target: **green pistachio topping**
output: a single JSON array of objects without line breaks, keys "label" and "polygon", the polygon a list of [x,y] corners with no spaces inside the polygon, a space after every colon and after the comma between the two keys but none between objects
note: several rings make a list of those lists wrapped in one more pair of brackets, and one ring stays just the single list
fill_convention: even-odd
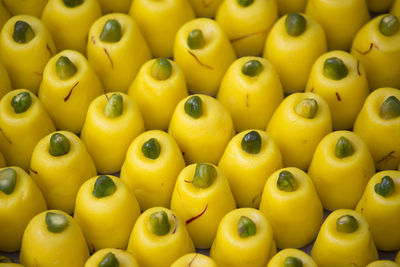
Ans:
[{"label": "green pistachio topping", "polygon": [[60,56],[57,61],[56,64],[56,73],[59,78],[59,79],[64,80],[71,78],[77,72],[77,68],[76,67],[71,61],[68,57],[64,56]]},{"label": "green pistachio topping", "polygon": [[116,186],[114,182],[109,176],[105,175],[100,175],[97,179],[94,186],[92,193],[96,198],[101,198],[109,196],[113,194],[116,190]]},{"label": "green pistachio topping", "polygon": [[9,195],[13,193],[16,185],[17,179],[17,174],[15,170],[11,168],[7,168],[0,171],[0,191],[1,191],[6,194]]},{"label": "green pistachio topping", "polygon": [[250,60],[243,64],[242,69],[242,73],[250,77],[254,77],[258,75],[262,72],[264,67],[263,67],[262,63],[258,60]]},{"label": "green pistachio topping", "polygon": [[195,119],[197,119],[201,117],[202,113],[202,101],[200,97],[198,96],[192,96],[188,98],[184,105],[185,113],[189,115],[191,117]]},{"label": "green pistachio topping", "polygon": [[100,40],[104,42],[107,42],[112,43],[120,41],[122,34],[121,30],[121,26],[119,22],[115,19],[110,19],[105,23],[100,36]]},{"label": "green pistachio topping", "polygon": [[277,185],[278,189],[282,191],[291,192],[296,190],[298,186],[296,181],[292,173],[288,171],[284,170],[279,173],[279,176],[277,181]]},{"label": "green pistachio topping", "polygon": [[119,262],[115,255],[111,252],[110,252],[106,254],[98,265],[98,267],[119,267]]},{"label": "green pistachio topping", "polygon": [[303,264],[301,260],[295,257],[289,256],[287,258],[286,256],[284,263],[284,267],[303,267]]},{"label": "green pistachio topping", "polygon": [[63,0],[64,4],[68,7],[72,7],[70,8],[75,7],[81,5],[83,2],[83,0]]},{"label": "green pistachio topping", "polygon": [[49,152],[52,156],[56,156],[55,157],[64,155],[68,153],[70,149],[70,143],[67,137],[64,135],[60,133],[56,133],[52,135],[50,139]]},{"label": "green pistachio topping", "polygon": [[161,150],[159,142],[155,138],[151,138],[148,140],[143,144],[141,149],[144,156],[150,159],[152,159],[154,160],[158,158],[160,154],[160,150]]},{"label": "green pistachio topping", "polygon": [[14,262],[11,258],[4,256],[0,256],[0,263],[14,263]]},{"label": "green pistachio topping", "polygon": [[325,60],[323,68],[323,72],[324,76],[330,79],[335,80],[340,80],[344,78],[348,75],[348,70],[346,66],[342,60],[336,57],[332,57]]},{"label": "green pistachio topping", "polygon": [[55,233],[60,233],[65,230],[68,225],[68,221],[65,215],[52,212],[47,212],[46,215],[46,220],[47,228],[50,232]]},{"label": "green pistachio topping", "polygon": [[354,148],[351,142],[346,138],[342,136],[338,139],[338,140],[335,147],[335,156],[338,158],[344,158],[350,156],[354,154]]},{"label": "green pistachio topping", "polygon": [[343,233],[351,233],[355,232],[358,228],[358,222],[356,218],[351,215],[344,215],[337,219],[336,224],[336,230]]},{"label": "green pistachio topping", "polygon": [[301,35],[305,30],[307,25],[307,22],[305,18],[301,14],[297,13],[290,13],[292,14],[288,14],[285,21],[285,25],[287,34],[294,37]]},{"label": "green pistachio topping", "polygon": [[157,58],[153,63],[152,65],[151,72],[152,77],[157,80],[164,80],[168,79],[171,75],[172,71],[172,65],[168,59],[164,58]]},{"label": "green pistachio topping", "polygon": [[167,213],[164,211],[159,211],[151,214],[149,219],[151,230],[155,235],[161,236],[166,235],[170,230],[170,224],[169,222]]},{"label": "green pistachio topping", "polygon": [[217,172],[214,166],[210,164],[204,163],[197,163],[193,180],[193,184],[195,187],[204,188],[208,188],[214,181],[217,176]]},{"label": "green pistachio topping", "polygon": [[108,118],[113,118],[118,117],[122,114],[123,110],[123,97],[118,93],[114,93],[108,100],[108,101],[105,107],[105,116]]},{"label": "green pistachio topping", "polygon": [[306,98],[299,102],[295,107],[295,111],[296,113],[304,118],[309,119],[313,119],[316,115],[318,111],[318,102],[314,99],[310,98]]},{"label": "green pistachio topping", "polygon": [[384,16],[383,16],[381,20],[379,25],[379,29],[382,34],[386,36],[392,36],[398,32],[399,28],[399,21],[397,17],[391,14],[389,14]]},{"label": "green pistachio topping", "polygon": [[261,138],[260,134],[256,131],[253,130],[253,131],[248,132],[243,138],[241,142],[241,144],[242,150],[248,153],[253,154],[257,154],[260,152],[261,146]]},{"label": "green pistachio topping", "polygon": [[250,236],[252,236],[256,234],[256,225],[249,217],[245,216],[241,216],[238,222],[238,233],[241,238],[246,238]]},{"label": "green pistachio topping", "polygon": [[187,44],[189,47],[189,48],[194,50],[203,48],[206,42],[202,32],[200,29],[193,29],[189,34],[187,40]]},{"label": "green pistachio topping", "polygon": [[394,191],[395,187],[395,185],[393,179],[389,176],[384,176],[381,180],[381,182],[376,184],[374,188],[375,192],[380,195],[386,198],[386,197],[390,197]]},{"label": "green pistachio topping", "polygon": [[380,114],[379,114],[382,119],[387,120],[395,118],[399,116],[400,116],[400,103],[399,99],[394,96],[390,96],[383,102],[380,108]]},{"label": "green pistachio topping", "polygon": [[20,93],[19,93],[12,98],[11,104],[14,109],[14,112],[17,113],[22,113],[24,112],[31,106],[32,102],[32,98],[29,92],[22,92]]},{"label": "green pistachio topping", "polygon": [[21,44],[28,43],[32,40],[35,36],[34,32],[31,26],[27,23],[19,20],[15,23],[14,28],[13,37],[14,41]]}]

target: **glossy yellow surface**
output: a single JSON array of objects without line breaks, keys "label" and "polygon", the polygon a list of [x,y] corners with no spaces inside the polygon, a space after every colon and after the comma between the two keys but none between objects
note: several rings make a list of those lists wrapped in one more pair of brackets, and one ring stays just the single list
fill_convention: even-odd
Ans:
[{"label": "glossy yellow surface", "polygon": [[307,2],[307,0],[276,0],[278,8],[279,14],[280,15],[282,15],[292,13],[297,13],[304,12]]},{"label": "glossy yellow surface", "polygon": [[111,1],[107,0],[98,0],[104,14],[111,13],[128,13],[130,6],[131,6],[132,0],[115,0]]},{"label": "glossy yellow surface", "polygon": [[217,265],[214,260],[202,254],[196,253],[190,253],[181,257],[174,262],[171,266],[172,267],[187,267],[188,265],[191,267],[217,267]]},{"label": "glossy yellow surface", "polygon": [[373,13],[383,13],[388,12],[395,1],[396,0],[367,0],[367,5],[369,10]]},{"label": "glossy yellow surface", "polygon": [[121,249],[110,248],[106,248],[98,251],[91,256],[86,262],[84,266],[85,267],[98,267],[99,264],[108,253],[113,253],[114,255],[117,259],[119,263],[119,267],[139,267],[139,266],[132,254],[126,251]]},{"label": "glossy yellow surface", "polygon": [[47,4],[48,0],[3,0],[2,3],[11,13],[13,15],[26,14],[31,15],[36,17],[40,17],[46,4]]},{"label": "glossy yellow surface", "polygon": [[302,251],[297,249],[287,248],[289,249],[284,249],[278,252],[269,262],[267,266],[268,267],[280,267],[284,266],[285,259],[288,257],[295,257],[301,261],[303,265],[301,266],[306,267],[317,267],[317,265],[315,262],[309,255]]}]

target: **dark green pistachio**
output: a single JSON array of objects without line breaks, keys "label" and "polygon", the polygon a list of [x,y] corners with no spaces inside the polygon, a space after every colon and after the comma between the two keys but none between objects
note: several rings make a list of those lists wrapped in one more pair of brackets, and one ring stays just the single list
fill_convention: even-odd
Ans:
[{"label": "dark green pistachio", "polygon": [[348,70],[346,66],[342,60],[336,57],[332,57],[325,60],[323,68],[323,72],[324,76],[330,79],[335,80],[340,80],[344,78],[348,75]]},{"label": "dark green pistachio", "polygon": [[151,72],[152,77],[157,80],[164,80],[168,79],[171,75],[172,71],[172,65],[168,59],[164,58],[157,58],[152,65]]},{"label": "dark green pistachio", "polygon": [[155,235],[161,236],[166,235],[170,230],[170,224],[169,222],[167,213],[164,211],[159,211],[151,214],[149,219],[151,230]]},{"label": "dark green pistachio", "polygon": [[197,119],[201,117],[202,113],[202,101],[200,97],[195,95],[188,98],[184,105],[185,113],[189,115],[191,117],[195,119]]},{"label": "dark green pistachio", "polygon": [[344,215],[337,219],[336,224],[336,230],[340,232],[347,233],[351,233],[355,232],[358,228],[358,222],[356,218],[351,215]]},{"label": "dark green pistachio", "polygon": [[206,188],[210,186],[214,181],[217,176],[217,172],[214,166],[210,164],[204,163],[197,163],[193,180],[193,185],[196,187],[202,188]]},{"label": "dark green pistachio", "polygon": [[70,149],[70,143],[67,137],[64,135],[60,133],[54,133],[51,137],[50,139],[49,152],[52,156],[60,156],[64,155],[68,153]]},{"label": "dark green pistachio", "polygon": [[263,67],[262,63],[258,60],[250,60],[243,64],[242,69],[242,73],[250,77],[254,77],[258,75],[263,71]]},{"label": "dark green pistachio", "polygon": [[110,19],[105,23],[100,36],[100,40],[104,42],[107,42],[112,43],[120,41],[121,37],[122,37],[121,26],[119,22],[115,19]]},{"label": "dark green pistachio", "polygon": [[384,176],[381,180],[381,182],[376,184],[374,188],[375,192],[380,195],[384,197],[390,197],[394,191],[395,187],[395,185],[393,179],[389,176]]},{"label": "dark green pistachio", "polygon": [[189,48],[194,50],[203,48],[206,42],[202,32],[200,29],[193,29],[189,34],[187,40],[187,44],[189,47]]},{"label": "dark green pistachio", "polygon": [[295,178],[291,172],[284,170],[279,173],[279,176],[277,182],[277,187],[282,191],[291,192],[296,190],[298,186],[296,181]]},{"label": "dark green pistachio", "polygon": [[56,64],[56,72],[59,79],[64,80],[71,78],[77,72],[77,68],[76,67],[71,61],[68,57],[64,56],[60,56],[57,61]]},{"label": "dark green pistachio", "polygon": [[115,255],[111,252],[110,252],[106,254],[98,265],[98,267],[119,267],[119,262]]},{"label": "dark green pistachio", "polygon": [[316,115],[318,111],[318,102],[314,99],[310,98],[306,98],[299,102],[295,107],[295,111],[296,113],[304,118],[309,119],[313,119]]},{"label": "dark green pistachio", "polygon": [[297,13],[290,13],[292,14],[288,14],[285,21],[285,25],[287,34],[294,37],[297,36],[301,35],[305,30],[307,25],[307,22],[305,18],[301,14]]},{"label": "dark green pistachio", "polygon": [[398,18],[394,15],[390,14],[383,16],[381,20],[379,25],[379,29],[382,34],[386,36],[392,36],[398,32],[399,28],[399,22]]},{"label": "dark green pistachio", "polygon": [[14,28],[13,37],[14,41],[21,44],[28,43],[35,37],[35,34],[31,26],[27,23],[19,20],[15,23]]},{"label": "dark green pistachio", "polygon": [[96,198],[101,198],[109,196],[113,194],[116,190],[116,186],[114,182],[109,176],[105,175],[100,175],[97,179],[94,186],[92,193]]},{"label": "dark green pistachio", "polygon": [[341,136],[338,140],[335,147],[335,156],[338,158],[344,158],[350,156],[354,154],[354,148],[352,144],[348,139],[343,136]]},{"label": "dark green pistachio", "polygon": [[286,256],[284,263],[284,267],[303,267],[303,264],[301,260],[295,257],[289,256],[287,258]]},{"label": "dark green pistachio", "polygon": [[50,232],[57,233],[64,231],[68,225],[68,221],[65,215],[63,214],[56,213],[52,212],[47,212],[46,215],[46,220],[47,228]]},{"label": "dark green pistachio", "polygon": [[64,4],[68,7],[72,7],[70,8],[75,7],[81,5],[83,2],[83,0],[63,0]]},{"label": "dark green pistachio", "polygon": [[15,170],[11,168],[6,168],[1,171],[0,172],[0,191],[1,191],[6,194],[9,195],[13,193],[16,185],[17,179],[17,174]]},{"label": "dark green pistachio", "polygon": [[262,142],[260,134],[256,131],[253,130],[253,131],[248,132],[243,138],[241,142],[241,144],[242,150],[248,153],[253,154],[257,154],[260,152],[261,146],[261,142]]},{"label": "dark green pistachio", "polygon": [[154,159],[153,160],[158,158],[160,154],[160,150],[161,150],[159,142],[155,138],[151,138],[148,140],[143,144],[141,149],[144,156],[150,159]]},{"label": "dark green pistachio", "polygon": [[108,118],[113,118],[118,117],[122,114],[123,110],[123,97],[118,93],[114,93],[108,100],[108,101],[105,107],[105,116]]},{"label": "dark green pistachio", "polygon": [[394,96],[390,96],[383,102],[380,108],[380,117],[386,120],[392,119],[397,117],[400,116],[400,103],[399,99]]},{"label": "dark green pistachio", "polygon": [[245,216],[241,216],[238,222],[238,233],[241,238],[246,238],[250,236],[252,236],[256,234],[256,225],[249,217]]},{"label": "dark green pistachio", "polygon": [[247,7],[251,5],[254,1],[255,0],[237,0],[238,4],[242,7]]},{"label": "dark green pistachio", "polygon": [[29,92],[22,92],[20,93],[19,93],[12,98],[11,104],[14,109],[14,112],[17,113],[22,113],[24,112],[31,106],[32,102],[32,98]]}]

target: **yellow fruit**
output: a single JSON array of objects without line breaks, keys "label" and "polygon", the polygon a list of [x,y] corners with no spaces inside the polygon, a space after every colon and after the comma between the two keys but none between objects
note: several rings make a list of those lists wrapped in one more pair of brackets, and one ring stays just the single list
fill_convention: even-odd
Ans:
[{"label": "yellow fruit", "polygon": [[102,249],[93,254],[86,262],[84,266],[85,267],[98,267],[101,263],[106,261],[109,262],[110,254],[114,255],[110,257],[116,257],[119,264],[118,266],[121,267],[139,267],[139,266],[132,254],[124,250],[120,249],[110,248],[105,248],[107,249]]},{"label": "yellow fruit", "polygon": [[216,263],[210,258],[202,254],[196,253],[190,253],[181,257],[174,262],[171,266],[172,267],[186,267],[190,264],[190,267],[217,267]]},{"label": "yellow fruit", "polygon": [[289,261],[288,258],[295,258],[301,261],[303,267],[317,267],[317,265],[315,262],[309,255],[302,251],[297,249],[287,248],[289,249],[284,249],[277,253],[270,261],[267,266],[268,267],[280,267],[284,266],[285,262]]}]

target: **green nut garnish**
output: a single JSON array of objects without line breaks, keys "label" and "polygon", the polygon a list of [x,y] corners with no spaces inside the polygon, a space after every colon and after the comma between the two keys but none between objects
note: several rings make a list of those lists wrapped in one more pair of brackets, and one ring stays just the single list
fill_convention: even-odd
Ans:
[{"label": "green nut garnish", "polygon": [[81,5],[83,2],[83,0],[63,0],[64,4],[68,7],[72,7],[70,8],[75,7]]},{"label": "green nut garnish", "polygon": [[24,112],[31,106],[32,102],[32,98],[29,92],[22,92],[20,93],[19,93],[12,98],[11,104],[14,109],[14,112],[17,113],[22,113]]},{"label": "green nut garnish", "polygon": [[379,29],[382,34],[386,36],[392,36],[398,32],[399,28],[399,21],[397,17],[391,14],[389,14],[384,16],[383,16],[381,20],[379,25]]},{"label": "green nut garnish", "polygon": [[0,171],[0,191],[1,191],[6,194],[9,195],[13,193],[16,185],[17,179],[17,174],[15,170],[11,168],[7,168]]},{"label": "green nut garnish", "polygon": [[241,146],[242,150],[248,153],[253,154],[257,154],[260,152],[261,146],[261,138],[260,134],[256,131],[250,131],[250,132],[246,134],[243,138],[241,142]]},{"label": "green nut garnish", "polygon": [[206,42],[202,32],[200,29],[193,29],[189,34],[187,40],[187,44],[189,47],[189,48],[194,50],[203,48]]},{"label": "green nut garnish", "polygon": [[307,25],[307,22],[305,18],[301,14],[297,13],[290,13],[292,14],[288,14],[285,21],[285,25],[287,34],[294,37],[301,35],[305,30]]},{"label": "green nut garnish", "polygon": [[57,61],[56,64],[56,73],[59,78],[59,79],[64,80],[71,78],[77,72],[77,68],[76,67],[71,61],[68,57],[64,56],[60,56]]},{"label": "green nut garnish", "polygon": [[164,58],[157,58],[153,63],[152,65],[151,72],[152,77],[157,80],[164,80],[168,79],[171,75],[172,71],[172,65],[168,59]]},{"label": "green nut garnish", "polygon": [[151,214],[149,220],[150,224],[150,228],[153,233],[159,236],[162,236],[167,234],[170,230],[170,224],[169,222],[167,213],[164,211],[159,211]]},{"label": "green nut garnish", "polygon": [[55,233],[59,233],[65,230],[68,225],[68,221],[65,215],[52,212],[47,212],[46,215],[46,220],[47,228],[50,232]]},{"label": "green nut garnish", "polygon": [[313,119],[316,115],[318,111],[318,102],[314,99],[310,98],[306,98],[299,102],[295,107],[295,111],[296,113],[304,118],[309,119]]},{"label": "green nut garnish", "polygon": [[243,64],[242,69],[242,73],[250,77],[254,77],[258,75],[262,72],[263,68],[263,67],[262,63],[258,60],[250,60]]},{"label": "green nut garnish", "polygon": [[390,197],[394,191],[395,187],[395,185],[393,179],[389,176],[384,176],[381,180],[381,182],[376,184],[374,188],[374,191],[378,194],[386,198],[386,197]]},{"label": "green nut garnish", "polygon": [[325,60],[323,68],[323,72],[324,76],[330,79],[335,80],[340,80],[344,78],[348,75],[348,70],[346,66],[342,60],[336,57],[332,57]]},{"label": "green nut garnish", "polygon": [[153,160],[158,158],[160,154],[160,150],[161,150],[159,142],[155,138],[151,138],[148,140],[143,144],[141,149],[144,156],[150,159],[154,159]]},{"label": "green nut garnish", "polygon": [[0,263],[14,263],[14,262],[11,258],[4,256],[0,256]]},{"label": "green nut garnish", "polygon": [[186,114],[195,119],[197,119],[201,117],[202,113],[202,101],[200,97],[198,96],[190,96],[185,103],[184,108]]},{"label": "green nut garnish", "polygon": [[100,40],[104,42],[107,42],[112,43],[120,41],[122,34],[121,30],[121,26],[119,22],[115,19],[110,19],[105,23],[100,36]]},{"label": "green nut garnish", "polygon": [[97,179],[94,186],[92,193],[96,198],[101,198],[109,196],[113,194],[116,190],[116,186],[114,182],[109,176],[105,175],[100,175]]},{"label": "green nut garnish", "polygon": [[202,188],[208,188],[214,181],[217,176],[217,172],[214,166],[210,164],[204,163],[197,163],[193,180],[193,184],[195,187]]},{"label": "green nut garnish", "polygon": [[284,170],[279,173],[279,176],[277,182],[277,186],[279,190],[287,192],[291,192],[296,190],[298,186],[296,181],[292,173],[288,171]]},{"label": "green nut garnish", "polygon": [[14,26],[13,38],[15,42],[22,44],[30,42],[35,36],[34,32],[31,26],[27,23],[19,20],[19,21],[16,22]]},{"label": "green nut garnish", "polygon": [[255,0],[237,0],[238,4],[242,7],[247,7],[251,5],[254,1]]},{"label": "green nut garnish", "polygon": [[303,265],[302,261],[299,259],[295,257],[289,256],[287,258],[286,256],[284,263],[284,267],[302,267]]},{"label": "green nut garnish", "polygon": [[115,255],[111,252],[110,252],[106,254],[98,265],[98,267],[119,267],[119,262]]},{"label": "green nut garnish", "polygon": [[380,108],[380,114],[379,114],[382,119],[387,120],[395,118],[399,116],[400,116],[400,103],[399,99],[394,96],[390,96],[383,102]]},{"label": "green nut garnish", "polygon": [[358,222],[356,218],[351,215],[344,215],[337,219],[336,224],[336,230],[343,233],[351,233],[355,232],[358,228]]},{"label": "green nut garnish", "polygon": [[52,156],[60,156],[64,155],[68,153],[70,149],[70,143],[67,137],[64,135],[60,133],[56,133],[52,135],[50,139],[49,152]]},{"label": "green nut garnish", "polygon": [[338,158],[344,158],[350,156],[354,154],[354,148],[351,142],[346,138],[342,136],[338,139],[338,140],[335,147],[335,156]]},{"label": "green nut garnish", "polygon": [[108,118],[113,118],[118,117],[122,114],[123,110],[123,97],[118,93],[114,93],[108,100],[108,101],[105,107],[105,116]]},{"label": "green nut garnish", "polygon": [[246,238],[250,236],[252,236],[256,234],[256,225],[253,220],[246,216],[241,216],[238,222],[238,233],[241,238]]}]

